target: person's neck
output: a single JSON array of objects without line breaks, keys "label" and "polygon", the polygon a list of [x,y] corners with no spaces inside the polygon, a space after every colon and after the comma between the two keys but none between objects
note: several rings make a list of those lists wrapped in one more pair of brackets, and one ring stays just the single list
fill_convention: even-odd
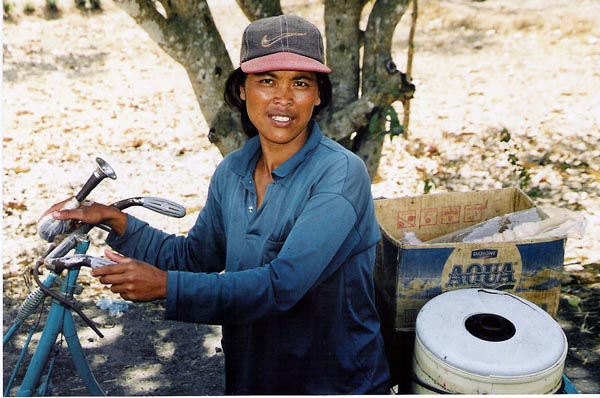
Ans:
[{"label": "person's neck", "polygon": [[270,174],[301,150],[308,138],[295,141],[285,144],[275,144],[271,142],[266,142],[261,139],[262,155],[262,160],[265,168]]},{"label": "person's neck", "polygon": [[270,175],[280,166],[288,160],[294,154],[290,155],[284,153],[273,151],[265,150],[264,146],[263,148],[262,156],[261,160],[262,166],[266,172]]}]

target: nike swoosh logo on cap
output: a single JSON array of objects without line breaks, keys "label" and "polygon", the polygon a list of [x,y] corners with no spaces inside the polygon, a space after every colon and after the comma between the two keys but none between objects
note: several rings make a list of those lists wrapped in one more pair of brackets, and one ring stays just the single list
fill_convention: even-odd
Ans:
[{"label": "nike swoosh logo on cap", "polygon": [[270,39],[269,40],[268,35],[264,35],[261,41],[261,45],[263,48],[267,48],[273,45],[279,41],[286,38],[290,37],[303,36],[307,35],[307,33],[285,33],[276,36]]}]

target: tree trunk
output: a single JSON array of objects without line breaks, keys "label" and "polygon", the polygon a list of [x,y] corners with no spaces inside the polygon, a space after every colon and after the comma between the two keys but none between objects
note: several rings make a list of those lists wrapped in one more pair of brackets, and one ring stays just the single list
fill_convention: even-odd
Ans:
[{"label": "tree trunk", "polygon": [[[397,71],[391,58],[392,38],[395,29],[411,0],[375,0],[370,14],[366,30],[360,31],[360,19],[365,5],[370,0],[325,0],[325,33],[328,65],[332,68],[333,101],[329,112],[323,112],[319,120],[324,133],[342,143],[363,158],[372,176],[374,176],[380,160],[386,120],[380,115],[394,102],[412,98],[414,86],[408,82],[405,75]],[[223,94],[226,78],[234,68],[224,43],[218,31],[206,0],[162,0],[158,3],[145,0],[115,0],[119,5],[135,20],[162,49],[185,68],[204,117],[210,127],[209,138],[224,155],[240,147],[246,139],[241,127],[238,114],[224,104]],[[279,0],[237,0],[238,6],[250,20],[282,14],[282,9]],[[363,51],[362,66],[360,56],[361,47]],[[376,123],[370,122],[374,118],[378,118]]]}]

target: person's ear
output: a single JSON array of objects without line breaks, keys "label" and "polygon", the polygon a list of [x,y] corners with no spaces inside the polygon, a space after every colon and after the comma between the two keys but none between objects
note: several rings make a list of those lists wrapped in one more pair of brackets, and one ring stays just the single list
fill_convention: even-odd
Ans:
[{"label": "person's ear", "polygon": [[240,99],[244,101],[246,100],[246,95],[245,90],[243,85],[240,85],[239,90],[240,88]]}]

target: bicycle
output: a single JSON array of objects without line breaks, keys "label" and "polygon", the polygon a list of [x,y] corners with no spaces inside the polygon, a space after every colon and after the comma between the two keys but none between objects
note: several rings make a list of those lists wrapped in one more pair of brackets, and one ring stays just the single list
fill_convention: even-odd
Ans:
[{"label": "bicycle", "polygon": [[[49,296],[52,301],[40,339],[26,367],[26,371],[16,396],[52,395],[52,375],[55,368],[57,351],[55,347],[59,338],[59,344],[66,340],[75,367],[90,395],[101,396],[106,395],[93,374],[79,339],[73,315],[74,311],[102,339],[103,334],[75,303],[75,295],[80,294],[84,288],[76,283],[82,266],[87,266],[92,268],[115,264],[108,260],[86,254],[90,244],[89,232],[96,227],[110,232],[110,228],[104,225],[78,224],[54,220],[50,217],[44,217],[37,226],[40,237],[52,243],[43,256],[38,260],[33,268],[33,277],[38,287],[29,294],[22,304],[11,326],[3,338],[3,346],[7,345],[17,333],[21,327],[36,311],[40,312],[38,320],[32,324],[19,357],[4,390],[4,397],[9,395],[25,361],[32,338],[39,328],[44,307],[42,304]],[[133,197],[116,202],[111,205],[122,210],[134,206],[140,206],[167,216],[182,218],[187,212],[181,205],[165,199],[154,197]],[[100,158],[96,158],[96,168],[78,193],[63,208],[77,208],[100,182],[107,178],[116,179],[116,174],[110,165]],[[39,270],[43,265],[49,272],[45,280],[41,282]],[[60,289],[53,288],[60,283]]]}]

